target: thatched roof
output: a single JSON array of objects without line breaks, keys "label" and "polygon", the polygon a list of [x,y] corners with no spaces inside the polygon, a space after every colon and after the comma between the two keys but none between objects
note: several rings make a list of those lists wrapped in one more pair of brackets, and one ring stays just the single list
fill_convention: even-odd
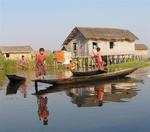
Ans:
[{"label": "thatched roof", "polygon": [[135,44],[135,50],[148,50],[148,47],[144,44]]},{"label": "thatched roof", "polygon": [[128,30],[121,29],[107,28],[93,28],[79,27],[75,27],[69,35],[65,41],[64,44],[66,44],[70,41],[75,37],[77,32],[80,32],[83,36],[85,39],[90,40],[105,40],[112,41],[110,40],[116,41],[121,40],[134,41],[138,39],[135,35]]},{"label": "thatched roof", "polygon": [[2,54],[9,53],[31,53],[32,51],[32,47],[30,46],[0,46],[0,51]]}]

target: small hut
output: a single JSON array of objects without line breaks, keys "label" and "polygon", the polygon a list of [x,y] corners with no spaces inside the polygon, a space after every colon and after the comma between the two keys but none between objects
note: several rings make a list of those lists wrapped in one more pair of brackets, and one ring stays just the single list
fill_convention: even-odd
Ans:
[{"label": "small hut", "polygon": [[23,56],[27,59],[31,59],[31,57],[32,47],[30,46],[0,46],[0,54],[4,56],[8,59],[17,60],[21,58],[21,56]]},{"label": "small hut", "polygon": [[144,44],[135,44],[135,56],[137,60],[147,60],[148,58],[148,50],[149,50],[147,46]]},{"label": "small hut", "polygon": [[79,57],[88,57],[93,55],[93,50],[95,50],[97,46],[101,48],[101,53],[105,58],[114,60],[115,58],[118,59],[122,59],[122,60],[128,57],[129,58],[134,57],[135,51],[135,40],[139,39],[132,33],[128,30],[121,29],[105,28],[93,28],[79,27],[75,27],[65,40],[63,44],[63,49],[72,53],[72,56],[76,58]]}]

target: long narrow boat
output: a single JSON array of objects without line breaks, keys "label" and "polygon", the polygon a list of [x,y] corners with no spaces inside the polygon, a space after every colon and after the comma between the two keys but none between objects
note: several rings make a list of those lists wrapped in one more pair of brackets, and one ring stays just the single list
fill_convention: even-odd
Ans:
[{"label": "long narrow boat", "polygon": [[43,83],[51,84],[56,85],[74,84],[84,82],[94,81],[99,80],[99,81],[102,80],[106,80],[111,79],[124,77],[129,74],[137,70],[140,67],[133,67],[135,68],[130,68],[126,69],[113,72],[111,72],[100,74],[89,76],[73,77],[68,78],[56,79],[50,79],[36,80],[32,80],[35,82],[36,86],[38,82]]}]

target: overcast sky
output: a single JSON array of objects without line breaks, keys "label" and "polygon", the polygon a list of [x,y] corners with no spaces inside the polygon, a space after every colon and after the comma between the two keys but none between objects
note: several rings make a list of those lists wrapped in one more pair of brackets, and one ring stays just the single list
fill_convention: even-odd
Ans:
[{"label": "overcast sky", "polygon": [[150,48],[150,0],[0,0],[0,45],[31,45],[35,49],[42,47],[52,50],[59,50],[63,42],[72,29],[76,26],[87,27],[103,27],[118,28],[127,29],[134,33],[140,40],[139,43],[146,43]]}]

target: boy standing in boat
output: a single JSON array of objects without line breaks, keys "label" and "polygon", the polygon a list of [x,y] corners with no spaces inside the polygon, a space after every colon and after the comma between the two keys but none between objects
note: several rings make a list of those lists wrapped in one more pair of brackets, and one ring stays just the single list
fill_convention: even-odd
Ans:
[{"label": "boy standing in boat", "polygon": [[39,79],[44,79],[44,75],[46,75],[45,64],[44,63],[46,59],[46,56],[44,52],[45,52],[44,48],[40,48],[39,50],[39,54],[36,55],[36,77]]},{"label": "boy standing in boat", "polygon": [[100,51],[101,49],[98,47],[97,46],[96,53],[94,53],[94,57],[98,68],[100,70],[104,70],[104,67],[102,57]]},{"label": "boy standing in boat", "polygon": [[72,71],[74,71],[76,69],[76,65],[71,59],[70,61],[70,65],[69,63],[67,67]]}]

